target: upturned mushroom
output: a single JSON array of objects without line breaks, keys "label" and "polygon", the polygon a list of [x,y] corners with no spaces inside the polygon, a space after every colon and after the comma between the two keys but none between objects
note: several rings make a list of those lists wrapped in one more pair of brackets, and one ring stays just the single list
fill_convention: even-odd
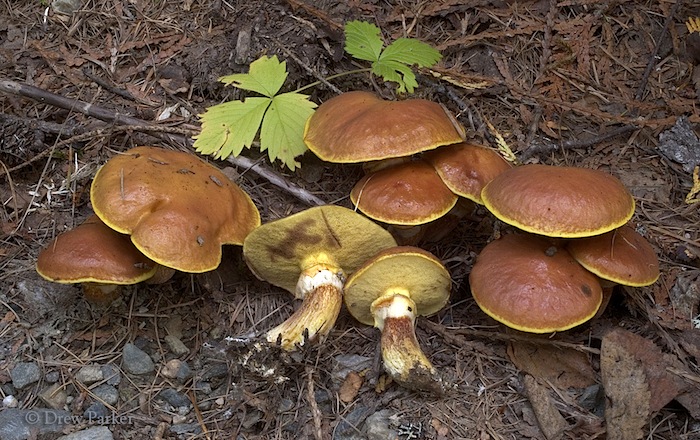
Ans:
[{"label": "upturned mushroom", "polygon": [[36,272],[45,279],[53,282],[65,284],[81,284],[85,298],[92,303],[101,304],[108,304],[119,296],[119,286],[135,284],[149,279],[156,273],[158,265],[140,252],[131,242],[128,236],[119,233],[106,226],[96,215],[92,215],[81,224],[73,229],[60,234],[44,249],[39,253],[36,264]]},{"label": "upturned mushroom", "polygon": [[185,272],[199,273],[215,269],[221,261],[223,244],[241,245],[246,236],[260,224],[260,216],[250,197],[217,168],[188,153],[147,146],[140,146],[112,158],[97,172],[92,184],[90,193],[93,210],[107,225],[118,232],[130,235],[132,242],[142,253],[161,265]]},{"label": "upturned mushroom", "polygon": [[478,256],[469,276],[471,292],[478,306],[488,315],[511,328],[530,333],[549,333],[566,330],[581,324],[595,316],[602,302],[602,288],[596,276],[585,269],[573,258],[565,248],[554,245],[549,239],[529,234],[508,234],[487,244]]},{"label": "upturned mushroom", "polygon": [[249,234],[243,245],[243,255],[248,266],[257,277],[294,294],[296,298],[302,299],[302,305],[286,320],[266,333],[266,339],[271,343],[280,345],[284,350],[292,350],[305,344],[306,340],[324,340],[335,323],[341,307],[344,284],[347,274],[352,272],[371,256],[383,249],[397,245],[389,232],[355,211],[340,206],[326,205],[313,208],[264,224]]},{"label": "upturned mushroom", "polygon": [[434,392],[440,395],[444,390],[444,384],[438,372],[420,348],[415,332],[415,321],[417,316],[429,316],[436,313],[445,306],[450,296],[451,279],[448,271],[434,255],[417,247],[401,246],[384,250],[367,261],[348,278],[345,288],[345,303],[350,313],[361,323],[374,326],[381,331],[380,344],[384,369],[392,379],[403,386],[411,389]]},{"label": "upturned mushroom", "polygon": [[591,169],[533,164],[529,164],[512,168],[498,175],[483,188],[481,195],[485,207],[499,219],[506,223],[528,232],[552,237],[577,238],[602,234],[622,226],[632,217],[635,207],[634,199],[625,186],[615,177],[601,171]]},{"label": "upturned mushroom", "polygon": [[309,149],[324,161],[336,163],[357,163],[406,156],[436,148],[440,146],[461,142],[464,137],[464,129],[442,106],[434,102],[422,99],[408,99],[400,101],[386,101],[372,93],[363,91],[352,91],[336,96],[321,104],[313,115],[307,121],[304,134],[304,140]]}]

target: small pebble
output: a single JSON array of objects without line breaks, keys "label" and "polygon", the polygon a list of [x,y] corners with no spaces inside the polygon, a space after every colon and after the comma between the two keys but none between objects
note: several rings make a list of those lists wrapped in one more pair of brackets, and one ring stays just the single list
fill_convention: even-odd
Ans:
[{"label": "small pebble", "polygon": [[183,382],[187,379],[192,376],[192,372],[187,363],[182,361],[178,359],[173,359],[165,363],[165,364],[161,369],[161,374],[165,377],[171,379],[176,379]]},{"label": "small pebble", "polygon": [[104,377],[101,366],[99,365],[87,365],[82,367],[81,367],[75,375],[75,379],[84,384],[88,385],[97,382],[102,381]]},{"label": "small pebble", "polygon": [[151,358],[143,351],[131,343],[124,344],[122,355],[123,367],[128,372],[135,375],[142,375],[154,372],[155,366]]},{"label": "small pebble", "polygon": [[113,386],[109,385],[105,383],[98,386],[90,390],[94,396],[105,404],[113,406],[117,404],[119,397],[119,393],[117,389]]},{"label": "small pebble", "polygon": [[12,395],[8,395],[4,397],[3,402],[3,407],[8,408],[16,408],[18,405],[18,400]]},{"label": "small pebble", "polygon": [[102,374],[108,385],[116,386],[120,384],[121,380],[121,374],[118,368],[113,365],[109,364],[101,365]]},{"label": "small pebble", "polygon": [[190,350],[180,339],[172,335],[167,335],[164,339],[169,348],[171,352],[177,356],[182,356],[188,354]]},{"label": "small pebble", "polygon": [[113,440],[113,435],[107,426],[96,426],[98,427],[93,427],[64,436],[59,437],[57,440]]},{"label": "small pebble", "polygon": [[50,407],[54,409],[63,409],[67,402],[68,395],[67,394],[64,387],[60,384],[54,383],[40,392],[39,394],[39,398]]}]

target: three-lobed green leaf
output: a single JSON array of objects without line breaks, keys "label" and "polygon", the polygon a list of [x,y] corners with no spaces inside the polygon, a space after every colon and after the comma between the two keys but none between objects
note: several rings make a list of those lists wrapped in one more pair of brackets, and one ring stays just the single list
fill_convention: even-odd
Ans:
[{"label": "three-lobed green leaf", "polygon": [[295,158],[305,152],[307,148],[303,141],[303,132],[306,119],[312,115],[317,104],[310,101],[308,96],[295,92],[278,94],[287,77],[286,63],[278,60],[276,56],[270,57],[264,56],[250,64],[249,73],[234,74],[223,77],[219,80],[225,84],[264,95],[263,97],[248,97],[243,100],[227,102],[209,107],[200,117],[202,122],[201,133],[195,137],[194,148],[200,153],[213,155],[217,158],[224,158],[230,155],[238,156],[244,148],[250,148],[260,130],[260,151],[267,151],[271,162],[279,159],[292,170],[301,165]]},{"label": "three-lobed green leaf", "polygon": [[346,22],[345,31],[346,42],[345,49],[350,55],[356,58],[372,62],[372,72],[388,81],[395,82],[399,85],[397,89],[399,93],[407,92],[412,93],[418,85],[414,74],[410,66],[429,67],[437,63],[441,58],[441,54],[431,46],[418,40],[410,38],[400,38],[395,41],[385,48],[380,36],[380,29],[373,24],[361,21]]}]

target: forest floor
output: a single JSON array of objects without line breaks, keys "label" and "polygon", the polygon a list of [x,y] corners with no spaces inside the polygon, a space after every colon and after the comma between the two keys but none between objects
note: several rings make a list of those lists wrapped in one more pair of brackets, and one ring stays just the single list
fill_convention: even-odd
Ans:
[{"label": "forest floor", "polygon": [[[0,4],[0,301],[0,439],[54,438],[74,431],[85,438],[150,439],[303,439],[700,439],[700,205],[692,188],[700,159],[700,33],[691,36],[685,21],[700,16],[700,5],[694,2],[556,1],[398,1],[183,1],[103,0],[50,2],[2,0]],[[494,147],[500,135],[521,162],[597,168],[617,176],[633,193],[638,206],[631,224],[652,244],[660,260],[661,278],[645,288],[618,288],[603,315],[570,331],[539,338],[507,329],[486,316],[471,298],[467,278],[476,256],[494,233],[494,217],[482,210],[442,240],[424,246],[443,261],[454,280],[450,305],[432,317],[418,319],[417,332],[422,348],[451,385],[443,397],[412,392],[376,377],[378,331],[356,323],[345,310],[325,343],[297,355],[283,356],[272,349],[255,369],[229,341],[269,329],[290,315],[297,304],[287,292],[256,279],[247,269],[238,246],[226,247],[221,268],[201,275],[178,274],[166,284],[133,286],[107,308],[90,305],[78,286],[53,284],[36,275],[37,254],[58,234],[81,223],[91,212],[89,189],[94,172],[112,156],[137,145],[151,145],[192,151],[191,136],[199,132],[199,116],[208,106],[244,96],[217,81],[223,75],[244,72],[261,55],[276,55],[288,64],[287,90],[366,65],[344,53],[343,25],[357,19],[378,25],[386,42],[412,36],[437,48],[444,57],[433,70],[419,70],[415,96],[443,103],[467,129],[469,141]],[[265,222],[309,208],[308,202],[270,182],[268,174],[327,203],[351,207],[348,193],[363,173],[361,165],[325,164],[309,152],[300,158],[301,168],[290,172],[254,148],[243,152],[263,174],[231,161],[213,161],[251,195]],[[398,99],[393,85],[363,73],[330,81],[340,91],[370,90],[387,99]],[[320,104],[337,93],[323,84],[307,91]],[[132,373],[141,352],[153,362],[142,375]],[[260,377],[262,365],[274,368],[274,378]],[[55,421],[68,413],[70,424]]]}]

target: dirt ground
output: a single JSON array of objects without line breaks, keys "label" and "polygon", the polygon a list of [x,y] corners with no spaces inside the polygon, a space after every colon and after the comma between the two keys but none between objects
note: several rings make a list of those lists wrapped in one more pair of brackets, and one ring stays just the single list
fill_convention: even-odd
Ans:
[{"label": "dirt ground", "polygon": [[[100,396],[77,372],[90,365],[119,367],[118,399],[104,405],[114,420],[101,424],[82,419],[60,430],[32,431],[33,438],[56,438],[62,434],[106,426],[112,438],[261,439],[283,438],[512,439],[700,439],[700,204],[692,203],[693,169],[700,164],[700,32],[690,36],[685,21],[700,14],[700,5],[692,1],[631,2],[617,1],[397,1],[200,1],[88,0],[47,2],[2,0],[0,6],[0,196],[0,388],[6,409],[54,408],[80,417]],[[355,322],[344,310],[326,343],[289,357],[271,349],[249,361],[245,339],[286,319],[296,307],[289,294],[258,280],[247,270],[238,247],[226,248],[221,268],[203,275],[178,274],[165,285],[132,287],[107,308],[87,304],[78,286],[51,284],[33,270],[37,254],[58,234],[77,225],[90,214],[89,187],[96,169],[116,153],[141,144],[191,151],[190,137],[198,132],[198,117],[207,106],[242,96],[216,81],[222,75],[246,71],[249,63],[266,53],[288,62],[288,91],[337,73],[367,66],[343,53],[342,24],[358,18],[379,25],[386,41],[408,35],[438,47],[444,58],[434,70],[419,71],[416,96],[442,103],[466,126],[470,140],[495,147],[499,135],[522,162],[580,166],[604,170],[620,178],[636,198],[637,208],[631,224],[652,243],[661,263],[661,278],[649,288],[618,288],[603,316],[572,330],[541,338],[510,331],[484,315],[471,297],[467,281],[472,263],[499,224],[483,209],[438,243],[425,244],[449,269],[454,283],[450,304],[435,316],[418,320],[418,341],[451,386],[441,397],[410,392],[375,375],[378,332]],[[362,174],[361,166],[328,164],[307,153],[294,173],[270,162],[254,148],[243,154],[283,181],[328,202],[350,207],[349,191]],[[243,165],[224,161],[216,163],[253,197],[264,222],[308,208],[305,201]],[[340,91],[369,90],[395,100],[393,86],[360,73],[331,81]],[[122,358],[127,342],[149,354],[156,366],[142,376],[124,371]],[[19,389],[12,384],[20,362],[39,365],[39,379]],[[310,90],[313,102],[321,103],[336,93],[322,84]],[[191,372],[180,377],[161,368],[184,363]],[[180,405],[162,396],[167,388],[186,400]],[[45,390],[62,390],[66,399],[56,402]],[[173,345],[171,335],[185,346]]]}]

